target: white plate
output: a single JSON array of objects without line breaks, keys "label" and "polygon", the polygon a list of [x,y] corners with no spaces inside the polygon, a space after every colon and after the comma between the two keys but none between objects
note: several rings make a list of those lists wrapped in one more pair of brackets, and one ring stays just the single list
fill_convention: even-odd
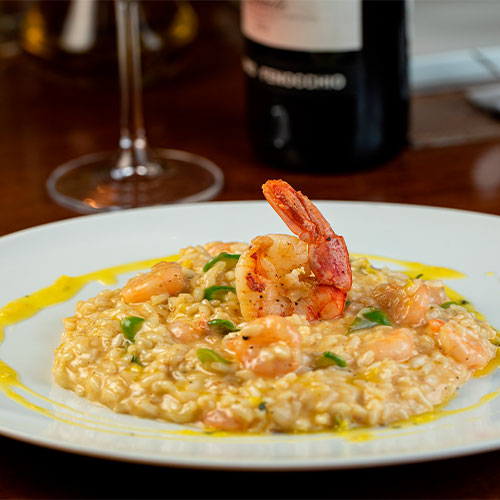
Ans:
[{"label": "white plate", "polygon": [[[40,445],[90,455],[144,463],[199,467],[245,469],[300,469],[345,468],[413,462],[468,454],[500,448],[500,397],[466,410],[418,426],[371,431],[365,439],[354,440],[332,434],[215,437],[211,435],[191,433],[189,428],[117,414],[87,402],[53,384],[51,378],[52,352],[59,342],[62,329],[61,318],[73,314],[76,301],[95,295],[104,285],[92,282],[69,301],[47,308],[31,318],[6,328],[5,340],[0,346],[0,359],[15,369],[21,380],[34,394],[19,393],[43,409],[41,413],[18,403],[0,392],[0,434]],[[36,228],[0,238],[1,279],[0,306],[51,284],[61,275],[77,276],[114,265],[172,254],[184,246],[216,240],[249,240],[258,234],[289,232],[279,218],[265,202],[238,202],[170,206],[83,217]],[[500,243],[500,217],[453,210],[389,204],[338,202],[317,202],[318,206],[338,233],[344,236],[350,251],[453,268],[466,274],[467,278],[447,283],[472,301],[496,328],[500,326],[500,264],[498,258]],[[500,387],[500,372],[469,381],[448,407],[456,409],[471,407]],[[118,283],[123,284],[130,275],[123,275]]]}]

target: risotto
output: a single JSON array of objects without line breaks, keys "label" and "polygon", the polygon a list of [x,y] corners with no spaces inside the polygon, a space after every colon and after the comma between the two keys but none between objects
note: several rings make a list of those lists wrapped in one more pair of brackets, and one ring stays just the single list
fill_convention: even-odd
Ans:
[{"label": "risotto", "polygon": [[459,304],[450,302],[440,281],[410,279],[400,272],[373,268],[366,258],[349,259],[342,237],[336,235],[311,202],[282,181],[267,181],[266,198],[296,235],[268,235],[255,238],[250,244],[215,242],[181,249],[176,262],[160,262],[149,272],[135,277],[121,290],[105,290],[95,297],[77,304],[75,316],[65,319],[61,345],[56,349],[53,373],[57,384],[117,412],[217,430],[255,432],[308,432],[390,424],[430,410],[449,399],[464,382],[496,356],[496,330]]}]

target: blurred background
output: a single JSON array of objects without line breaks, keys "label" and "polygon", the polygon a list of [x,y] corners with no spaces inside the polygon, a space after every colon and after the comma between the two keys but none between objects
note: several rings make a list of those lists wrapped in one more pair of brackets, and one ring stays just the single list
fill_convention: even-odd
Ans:
[{"label": "blurred background", "polygon": [[[117,142],[119,113],[114,2],[103,0],[0,0],[0,167],[3,182],[13,186],[2,197],[0,208],[8,211],[15,203],[18,224],[4,228],[2,232],[73,215],[50,204],[44,191],[44,181],[55,167],[79,155],[113,148]],[[141,36],[145,113],[149,142],[154,145],[184,149],[208,157],[225,171],[226,184],[218,199],[255,198],[260,180],[281,172],[257,159],[247,138],[244,77],[241,67],[244,45],[240,27],[240,3],[236,1],[142,1],[141,6]],[[500,4],[497,0],[415,0],[408,3],[410,99],[409,150],[421,150],[500,139],[500,34],[498,28]],[[375,188],[369,193],[360,187],[343,194],[318,190],[317,196],[353,199],[388,199],[385,194]],[[419,192],[410,202],[426,203],[426,198]],[[255,172],[255,180],[249,180],[243,165]],[[449,199],[433,200],[433,204],[449,205]],[[33,215],[33,206],[38,206],[40,211]],[[392,201],[406,200],[396,196]]]},{"label": "blurred background", "polygon": [[[471,210],[500,216],[500,0],[412,0],[408,1],[409,109],[408,141],[400,153],[368,169],[334,171],[289,170],[259,158],[250,140],[245,75],[241,64],[247,47],[240,26],[241,2],[225,0],[140,1],[144,117],[150,145],[179,149],[211,159],[224,172],[224,187],[215,200],[262,200],[261,185],[269,178],[283,178],[313,199],[403,203]],[[116,149],[120,134],[120,103],[117,66],[114,3],[110,0],[0,0],[0,235],[79,215],[55,203],[46,192],[46,181],[57,167],[84,154]],[[224,473],[174,470],[171,477],[165,469],[108,462],[38,448],[2,437],[0,496],[8,498],[72,498],[113,495],[157,496],[165,482],[182,484],[182,475],[205,493]],[[401,498],[498,498],[496,455],[486,455],[394,468],[363,470],[364,481],[359,481],[359,471],[341,471],[342,479],[334,484],[337,496],[351,497],[361,490],[360,497]],[[312,476],[277,472],[274,491],[300,490],[311,493]],[[233,472],[261,497],[270,476],[251,476]],[[103,478],[104,491],[100,481],[75,481],[74,471],[81,465],[90,477]],[[314,476],[314,482],[332,490],[332,470]],[[122,481],[109,481],[109,477],[127,477],[138,471],[148,479],[142,482]],[[52,470],[58,470],[57,481],[39,463],[50,462]],[[117,246],[103,235],[95,235],[100,245]],[[64,241],[56,241],[53,252],[64,252]],[[384,227],[385,221],[377,221],[384,236],[394,229]],[[11,265],[10,255],[0,255],[5,267]],[[447,241],[432,241],[429,245],[447,245]],[[378,53],[380,65],[385,64],[384,53]],[[395,469],[402,480],[393,481]],[[459,228],[467,239],[467,228]],[[371,122],[363,114],[360,121]]]},{"label": "blurred background", "polygon": [[500,111],[500,32],[498,26],[500,15],[500,2],[488,0],[415,0],[412,5],[412,36],[410,42],[410,78],[412,91],[414,96],[411,135],[414,146],[422,146],[484,139],[490,137],[499,137],[500,125],[498,118]]}]

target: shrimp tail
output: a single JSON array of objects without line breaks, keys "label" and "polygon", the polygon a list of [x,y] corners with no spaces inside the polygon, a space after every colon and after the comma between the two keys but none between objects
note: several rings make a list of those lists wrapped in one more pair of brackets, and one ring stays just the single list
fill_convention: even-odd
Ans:
[{"label": "shrimp tail", "polygon": [[324,219],[322,215],[319,211],[310,201],[307,197],[282,180],[268,180],[262,187],[265,198],[293,233],[302,240],[308,243],[315,240],[319,236],[317,226],[314,221]]},{"label": "shrimp tail", "polygon": [[293,233],[308,245],[310,267],[316,277],[322,284],[334,286],[344,292],[350,291],[352,283],[352,276],[348,251],[343,237],[336,234],[316,206],[302,193],[296,190],[283,180],[268,180],[262,187],[265,198]]},{"label": "shrimp tail", "polygon": [[309,263],[314,273],[323,284],[332,285],[346,293],[350,290],[352,283],[352,274],[350,264],[349,255],[344,240],[342,236],[335,235],[330,238],[327,238],[327,242],[323,245],[310,245],[309,250]]}]

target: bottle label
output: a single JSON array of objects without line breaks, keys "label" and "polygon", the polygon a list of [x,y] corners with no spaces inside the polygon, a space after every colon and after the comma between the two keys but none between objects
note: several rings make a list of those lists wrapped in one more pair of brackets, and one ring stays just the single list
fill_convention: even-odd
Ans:
[{"label": "bottle label", "polygon": [[361,0],[244,0],[241,11],[242,29],[244,35],[251,40],[273,48],[302,51],[325,52],[344,52],[362,50],[362,15]]},{"label": "bottle label", "polygon": [[323,91],[338,91],[342,90],[346,87],[347,81],[346,76],[340,72],[327,74],[323,73],[299,72],[285,70],[265,65],[260,65],[249,57],[244,57],[242,63],[243,69],[247,76],[253,79],[257,79],[261,82],[268,85],[273,86],[296,90]]}]

